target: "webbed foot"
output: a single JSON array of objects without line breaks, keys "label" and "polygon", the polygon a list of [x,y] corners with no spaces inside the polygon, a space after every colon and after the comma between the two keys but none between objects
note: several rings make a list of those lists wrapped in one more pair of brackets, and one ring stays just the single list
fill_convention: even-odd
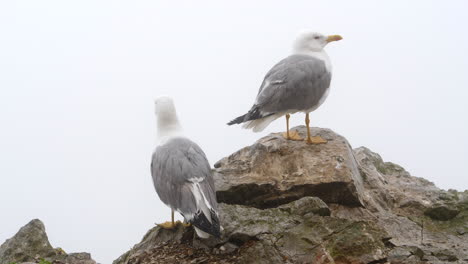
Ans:
[{"label": "webbed foot", "polygon": [[315,137],[310,137],[306,139],[306,143],[309,144],[324,144],[328,142],[328,141],[319,136],[313,136]]}]

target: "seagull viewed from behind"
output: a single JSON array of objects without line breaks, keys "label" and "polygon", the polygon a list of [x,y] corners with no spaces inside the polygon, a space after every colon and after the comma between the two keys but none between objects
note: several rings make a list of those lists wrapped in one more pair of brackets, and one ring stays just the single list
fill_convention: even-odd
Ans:
[{"label": "seagull viewed from behind", "polygon": [[332,69],[330,60],[324,48],[328,43],[343,39],[338,35],[334,35],[326,36],[322,34],[314,32],[304,32],[297,37],[294,43],[292,54],[279,62],[267,73],[260,88],[254,104],[247,114],[238,117],[228,123],[228,125],[244,123],[243,128],[251,129],[255,132],[263,131],[271,122],[285,115],[286,119],[286,132],[282,135],[289,140],[303,140],[296,131],[289,131],[289,121],[290,115],[300,111],[305,113],[305,121],[307,128],[307,143],[312,144],[326,143],[327,141],[319,136],[311,137],[309,123],[310,125],[309,113],[315,110],[324,102],[328,95],[331,79],[331,73]]},{"label": "seagull viewed from behind", "polygon": [[210,234],[216,237],[220,237],[220,228],[214,182],[210,165],[202,149],[195,143],[183,135],[183,132],[177,116],[175,107],[172,99],[168,97],[162,97],[155,100],[155,110],[157,118],[157,133],[158,145],[155,150],[152,157],[151,170],[153,181],[156,191],[161,201],[171,208],[171,221],[158,225],[164,228],[173,228],[176,224],[174,221],[174,211],[178,212],[184,217],[185,221],[193,225],[198,235],[203,238],[208,238]]}]

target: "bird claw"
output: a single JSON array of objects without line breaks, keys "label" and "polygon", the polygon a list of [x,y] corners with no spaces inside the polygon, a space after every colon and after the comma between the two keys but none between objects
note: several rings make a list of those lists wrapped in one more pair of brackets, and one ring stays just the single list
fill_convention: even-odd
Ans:
[{"label": "bird claw", "polygon": [[177,224],[173,222],[168,222],[170,221],[162,223],[161,224],[157,224],[158,226],[163,228],[166,229],[173,229],[175,228]]},{"label": "bird claw", "polygon": [[316,136],[308,138],[306,140],[307,145],[308,144],[324,144],[328,142],[328,141],[319,136]]},{"label": "bird claw", "polygon": [[173,222],[168,221],[160,224],[155,224],[165,229],[173,229],[179,225],[182,225],[184,227],[189,227],[193,224],[190,223],[187,223],[179,221]]},{"label": "bird claw", "polygon": [[282,135],[285,139],[289,140],[300,141],[304,140],[299,134],[297,131],[293,130],[291,131],[289,131],[289,135],[288,137],[288,132],[286,132],[282,133]]}]

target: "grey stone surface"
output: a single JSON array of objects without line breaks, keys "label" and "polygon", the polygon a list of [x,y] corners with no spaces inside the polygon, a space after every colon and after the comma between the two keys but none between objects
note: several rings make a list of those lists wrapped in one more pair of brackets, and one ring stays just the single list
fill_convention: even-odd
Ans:
[{"label": "grey stone surface", "polygon": [[5,241],[0,247],[0,263],[22,262],[33,261],[36,257],[40,257],[44,258],[54,256],[58,254],[49,243],[44,224],[39,219],[34,219],[24,226],[11,238]]},{"label": "grey stone surface", "polygon": [[[216,163],[214,175],[218,200],[223,203],[234,204],[243,204],[260,208],[275,207],[306,196],[316,196],[328,203],[336,203],[351,206],[361,206],[362,179],[352,150],[346,139],[328,129],[311,128],[311,134],[319,135],[328,140],[328,144],[308,145],[301,141],[289,141],[283,138],[281,133],[274,133],[260,139],[252,145],[241,149]],[[306,128],[303,126],[292,128],[305,138]]]},{"label": "grey stone surface", "polygon": [[[260,209],[242,205],[219,204],[220,216],[224,230],[221,239],[201,240],[195,237],[192,228],[186,228],[180,225],[175,230],[166,230],[156,226],[145,236],[143,240],[114,262],[114,264],[128,264],[137,259],[142,263],[164,263],[164,258],[159,255],[145,255],[145,253],[153,247],[170,242],[172,246],[177,245],[182,248],[178,256],[183,255],[187,246],[192,247],[196,250],[203,250],[207,253],[199,258],[204,259],[208,258],[213,263],[235,257],[235,261],[226,263],[314,263],[310,260],[328,260],[337,257],[345,261],[353,261],[362,260],[368,262],[374,261],[382,258],[386,248],[383,241],[387,236],[386,232],[373,223],[366,221],[355,221],[316,214],[317,204],[324,203],[317,198],[305,197],[299,200],[283,205],[279,208]],[[221,249],[225,245],[236,245],[237,249],[224,256]],[[193,258],[185,259],[177,259],[178,263],[190,263],[198,260]],[[297,205],[301,205],[300,210]],[[170,236],[171,240],[167,240]]]},{"label": "grey stone surface", "polygon": [[53,248],[50,243],[49,243],[44,224],[39,219],[34,219],[24,226],[11,238],[6,240],[0,247],[0,264],[19,263],[37,263],[42,259],[55,264],[96,264],[89,253],[72,253],[68,254],[59,248]]},{"label": "grey stone surface", "polygon": [[[313,128],[313,133],[329,140],[326,144],[308,145],[303,142],[287,141],[278,134],[271,134],[219,161],[214,168],[219,203],[220,219],[223,229],[221,238],[198,239],[192,227],[180,225],[171,230],[154,227],[150,229],[140,242],[112,263],[116,264],[199,263],[314,263],[318,264],[333,263],[371,264],[386,263],[418,264],[423,263],[468,263],[468,191],[442,190],[423,178],[415,177],[399,165],[383,161],[379,155],[364,147],[353,150],[345,139],[329,130]],[[63,250],[55,249],[49,244],[42,221],[34,220],[0,246],[0,263],[21,262],[37,263],[38,258],[45,258],[57,264],[96,264],[87,253],[66,254]],[[304,127],[297,127],[298,132],[304,136]]]},{"label": "grey stone surface", "polygon": [[[177,259],[177,263],[326,263],[394,263],[414,264],[425,263],[468,263],[468,192],[444,191],[425,179],[412,176],[402,166],[389,162],[384,162],[379,155],[363,147],[352,150],[344,138],[326,129],[313,129],[313,134],[318,134],[329,140],[327,144],[307,146],[304,142],[286,141],[278,134],[271,134],[221,160],[215,166],[221,223],[224,228],[221,239],[200,240],[194,236],[191,228],[180,227],[172,231],[153,228],[140,243],[113,263],[124,264],[139,263],[144,264],[165,263],[168,258]],[[224,246],[233,248],[227,253],[223,253]],[[186,255],[187,248],[198,253]],[[304,128],[298,127],[299,132],[304,134]]]}]

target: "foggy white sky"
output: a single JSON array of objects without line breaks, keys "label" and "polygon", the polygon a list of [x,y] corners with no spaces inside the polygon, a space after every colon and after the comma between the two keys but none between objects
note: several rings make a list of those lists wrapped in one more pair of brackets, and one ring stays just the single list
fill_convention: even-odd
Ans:
[{"label": "foggy white sky", "polygon": [[[263,136],[284,129],[284,120],[275,121],[266,131],[259,134],[224,125],[227,121],[247,111],[253,102],[262,78],[274,63],[288,55],[292,40],[300,29],[309,28],[328,34],[340,34],[345,38],[326,47],[334,67],[331,93],[324,105],[311,115],[312,125],[330,128],[346,137],[353,147],[366,146],[381,154],[385,160],[400,164],[414,175],[426,178],[443,188],[467,189],[468,135],[467,108],[468,96],[467,1],[310,1],[219,1],[1,1],[0,9],[0,244],[33,218],[44,220],[52,244],[68,251],[88,251],[100,263],[109,263],[136,243],[154,223],[168,220],[171,212],[158,199],[153,187],[149,170],[151,153],[155,143],[155,121],[152,100],[160,94],[173,95],[185,130],[204,150],[212,163]],[[303,124],[304,115],[298,114],[292,118],[292,125]]]}]

